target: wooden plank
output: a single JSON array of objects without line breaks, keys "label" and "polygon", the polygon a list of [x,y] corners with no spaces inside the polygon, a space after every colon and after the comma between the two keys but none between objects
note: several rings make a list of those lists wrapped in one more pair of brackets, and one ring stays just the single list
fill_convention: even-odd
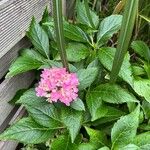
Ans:
[{"label": "wooden plank", "polygon": [[8,126],[11,120],[15,114],[18,110],[18,106],[15,106],[7,116],[3,122],[0,126],[0,133],[2,133]]},{"label": "wooden plank", "polygon": [[[25,35],[25,32],[27,29],[31,20],[31,17],[34,15],[38,21],[41,19],[42,14],[45,7],[51,3],[51,1],[47,0],[0,0],[0,79],[1,79],[3,75],[7,72],[8,68],[13,60],[18,56],[18,52],[20,48],[28,47],[30,45],[29,44],[25,39],[21,40]],[[34,74],[31,72],[24,74],[15,77],[11,79],[7,79],[3,81],[0,85],[0,125],[3,125],[3,129],[9,124],[13,123],[15,121],[23,115],[25,111],[22,107],[22,106],[16,111],[16,106],[15,109],[12,105],[8,104],[8,101],[13,98],[15,94],[19,89],[26,88],[31,84],[34,79]],[[4,142],[0,141],[0,150],[15,150],[18,144],[17,142],[6,141]],[[14,112],[16,114],[13,116]]]},{"label": "wooden plank", "polygon": [[1,0],[0,3],[0,9],[2,9],[9,5],[11,3],[12,3],[13,0]]},{"label": "wooden plank", "polygon": [[26,88],[33,82],[34,78],[34,73],[30,72],[16,76],[13,78],[4,80],[0,85],[0,126],[3,123],[12,110],[13,108],[14,107],[7,102],[10,101],[14,96],[17,90],[18,91],[20,89]]},{"label": "wooden plank", "polygon": [[12,118],[10,122],[9,121],[9,125],[12,125],[13,124],[25,115],[26,113],[25,107],[22,105],[21,105],[15,114]]},{"label": "wooden plank", "polygon": [[[15,150],[18,144],[17,142],[13,141],[0,141],[0,150]],[[21,105],[11,120],[9,124],[10,125],[14,123],[24,116],[24,115],[26,112],[24,107],[22,106]]]},{"label": "wooden plank", "polygon": [[[28,22],[26,21],[27,19],[31,21],[31,15],[30,18],[22,18],[25,19],[21,21],[23,22],[16,22],[17,20],[17,13],[15,14],[14,12],[10,12],[14,15],[11,16],[12,20],[12,22],[9,26],[9,23],[6,28],[5,24],[7,24],[7,20],[6,23],[4,23],[6,19],[5,18],[7,18],[8,17],[3,15],[3,18],[4,16],[4,20],[1,19],[3,23],[3,25],[1,25],[1,28],[4,34],[5,33],[7,32],[7,34],[1,35],[2,37],[3,43],[1,44],[6,45],[11,41],[13,42],[11,44],[10,42],[9,49],[10,47],[14,42],[14,41],[18,42],[18,39],[23,37],[25,34],[25,30],[23,29],[28,27]],[[40,11],[36,14],[39,16],[40,16],[42,15],[38,13],[42,13]],[[33,7],[33,9],[35,8],[31,5],[30,7]],[[18,31],[19,33],[21,35],[18,35]],[[40,6],[39,9],[41,9]],[[29,9],[28,6],[27,8]],[[15,36],[12,36],[13,35]]]},{"label": "wooden plank", "polygon": [[26,39],[28,38],[24,38],[20,41],[10,50],[0,59],[0,79],[5,75],[8,70],[8,69],[13,61],[17,58],[18,54],[18,52],[20,49],[27,48],[31,46],[31,43]]},{"label": "wooden plank", "polygon": [[28,27],[30,22],[33,15],[37,18],[38,22],[40,20],[44,9],[45,9],[45,7],[50,5],[50,4],[49,0],[11,0],[7,2],[9,2],[9,5],[6,5],[7,1],[6,2],[2,2],[0,6],[0,57],[4,56],[13,46],[25,36],[25,31],[26,31]]}]

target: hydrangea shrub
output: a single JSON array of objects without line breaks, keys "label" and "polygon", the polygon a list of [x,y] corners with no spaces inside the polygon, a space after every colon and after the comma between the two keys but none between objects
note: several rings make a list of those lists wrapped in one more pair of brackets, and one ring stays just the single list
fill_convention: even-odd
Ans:
[{"label": "hydrangea shrub", "polygon": [[[19,120],[3,132],[0,136],[0,140],[15,140],[24,144],[24,149],[41,150],[45,150],[49,149],[54,150],[150,150],[150,75],[149,54],[150,50],[148,44],[142,40],[136,39],[137,33],[130,38],[131,44],[126,43],[127,36],[126,32],[132,34],[130,28],[126,28],[125,33],[120,35],[120,29],[126,26],[122,22],[125,16],[128,21],[128,27],[130,23],[135,23],[129,16],[135,17],[135,10],[133,10],[137,5],[138,0],[128,1],[129,6],[125,5],[127,9],[131,8],[129,15],[123,15],[120,9],[118,10],[119,5],[115,8],[115,12],[120,12],[120,14],[114,14],[104,17],[92,10],[86,1],[77,0],[74,22],[66,19],[62,19],[60,0],[54,0],[54,9],[57,5],[58,8],[54,18],[50,17],[47,8],[45,11],[42,19],[40,23],[36,22],[34,17],[26,34],[32,43],[32,48],[21,50],[20,56],[12,64],[6,77],[11,77],[31,70],[35,72],[35,81],[31,88],[19,92],[13,101],[24,106],[28,113],[27,116]],[[120,54],[118,58],[124,58],[120,62],[121,67],[118,75],[115,82],[111,82],[112,74],[111,74],[114,59],[119,50],[115,48],[119,41],[122,45],[122,49],[125,46],[128,50],[127,52],[120,50]],[[123,40],[117,40],[122,35],[124,36]]]}]

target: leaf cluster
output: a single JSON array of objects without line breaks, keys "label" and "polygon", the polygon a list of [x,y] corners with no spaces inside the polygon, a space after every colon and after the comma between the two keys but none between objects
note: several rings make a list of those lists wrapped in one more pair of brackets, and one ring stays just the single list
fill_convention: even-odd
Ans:
[{"label": "leaf cluster", "polygon": [[[0,140],[16,140],[25,144],[32,144],[36,150],[41,144],[46,143],[45,149],[60,150],[64,149],[69,150],[148,150],[150,146],[150,59],[150,50],[147,44],[142,41],[134,40],[125,56],[119,73],[119,77],[116,83],[110,85],[110,71],[111,71],[116,50],[116,46],[118,35],[122,21],[122,15],[111,15],[102,19],[98,16],[96,12],[90,9],[88,13],[85,3],[78,0],[76,7],[76,18],[75,22],[71,23],[64,18],[64,35],[66,43],[66,53],[70,71],[77,73],[80,82],[79,89],[79,98],[68,107],[60,103],[48,103],[45,99],[36,96],[34,88],[32,88],[24,92],[18,99],[16,103],[24,106],[28,112],[28,116],[20,120],[7,129],[5,132],[0,135]],[[22,49],[20,55],[11,66],[7,75],[7,77],[12,77],[18,74],[32,70],[39,72],[44,68],[59,67],[63,67],[61,62],[60,55],[57,45],[53,18],[49,16],[47,8],[44,13],[42,21],[39,23],[33,18],[28,31],[27,35],[33,45],[31,49]],[[88,18],[90,14],[91,19]]]}]

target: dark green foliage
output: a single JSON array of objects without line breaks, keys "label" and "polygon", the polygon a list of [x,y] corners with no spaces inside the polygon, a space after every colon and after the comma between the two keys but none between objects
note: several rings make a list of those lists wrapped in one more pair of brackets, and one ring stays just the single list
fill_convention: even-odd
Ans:
[{"label": "dark green foliage", "polygon": [[[27,34],[33,45],[31,49],[25,49],[21,51],[21,55],[13,62],[6,77],[12,77],[18,74],[31,70],[36,70],[38,79],[41,69],[47,68],[58,67],[56,68],[66,67],[69,71],[77,74],[79,81],[79,87],[78,98],[68,106],[61,103],[49,103],[45,98],[37,97],[35,91],[35,87],[27,90],[18,92],[13,101],[24,106],[28,113],[28,117],[20,120],[10,127],[0,135],[0,140],[15,140],[27,144],[24,149],[49,150],[47,149],[58,150],[149,150],[150,144],[150,49],[147,40],[143,40],[149,35],[142,30],[146,26],[142,21],[140,29],[136,21],[134,29],[130,39],[132,29],[130,23],[133,25],[138,6],[129,5],[132,1],[128,0],[128,8],[131,8],[134,13],[129,15],[126,8],[126,13],[122,23],[122,14],[124,6],[120,6],[119,1],[92,0],[86,1],[82,0],[72,1],[71,8],[77,7],[68,17],[74,20],[69,20],[62,18],[60,0],[55,0],[54,11],[55,12],[54,19],[48,15],[48,9],[45,10],[42,21],[38,24],[33,17],[28,33]],[[147,9],[140,6],[140,15],[148,15]],[[118,76],[116,83],[110,84],[110,74],[112,67],[114,71],[111,77],[114,80]],[[116,12],[121,14],[112,14],[117,5],[118,9]],[[148,1],[143,1],[143,7],[147,4],[149,9]],[[112,63],[115,57],[117,63]],[[129,25],[124,24],[127,19]],[[129,46],[129,40],[131,40],[131,45]],[[137,4],[138,0],[133,0]],[[123,26],[120,34],[121,25]],[[120,37],[118,41],[118,34]]]}]

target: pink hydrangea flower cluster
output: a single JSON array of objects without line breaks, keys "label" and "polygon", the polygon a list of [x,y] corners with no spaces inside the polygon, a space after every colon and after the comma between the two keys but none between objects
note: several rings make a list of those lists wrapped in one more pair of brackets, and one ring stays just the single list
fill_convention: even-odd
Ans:
[{"label": "pink hydrangea flower cluster", "polygon": [[35,90],[36,90],[36,95],[39,97],[46,97],[49,102],[55,102],[59,101],[69,106],[71,102],[75,100],[78,96],[78,88],[79,82],[76,74],[74,73],[70,73],[64,68],[53,68],[49,69],[45,69],[43,70],[41,75],[41,79],[38,86]]}]

